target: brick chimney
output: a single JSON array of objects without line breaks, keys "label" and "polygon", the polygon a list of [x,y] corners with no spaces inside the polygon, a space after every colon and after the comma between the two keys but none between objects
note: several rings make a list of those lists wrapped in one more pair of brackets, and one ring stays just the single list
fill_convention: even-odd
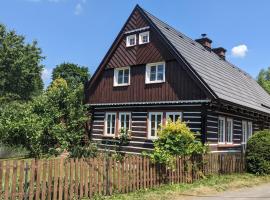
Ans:
[{"label": "brick chimney", "polygon": [[201,34],[202,38],[194,40],[199,43],[206,48],[206,49],[211,51],[211,46],[212,40],[207,37],[206,38],[206,34]]},{"label": "brick chimney", "polygon": [[219,48],[213,48],[212,51],[218,55],[218,56],[224,60],[225,60],[226,57],[225,54],[227,50],[226,49],[222,47],[217,47]]}]

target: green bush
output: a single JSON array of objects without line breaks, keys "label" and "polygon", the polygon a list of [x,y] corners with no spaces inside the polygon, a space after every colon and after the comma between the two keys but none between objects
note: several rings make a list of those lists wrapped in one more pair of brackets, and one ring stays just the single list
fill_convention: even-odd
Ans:
[{"label": "green bush", "polygon": [[3,144],[0,143],[0,159],[11,158],[25,157],[29,156],[30,152],[25,148],[21,146],[10,146]]},{"label": "green bush", "polygon": [[79,145],[75,146],[70,149],[70,152],[69,157],[74,158],[81,158],[96,157],[98,153],[97,145],[92,143],[91,143],[88,145],[83,146]]},{"label": "green bush", "polygon": [[246,154],[247,170],[252,173],[259,174],[270,174],[270,130],[263,130],[265,131],[260,131],[256,133],[248,140]]},{"label": "green bush", "polygon": [[203,154],[207,152],[207,147],[203,145],[200,141],[196,140],[193,132],[189,129],[185,123],[179,120],[175,122],[168,121],[167,124],[158,131],[158,139],[154,141],[154,151],[148,155],[149,155],[152,161],[157,162],[163,164],[172,165],[176,156],[188,156],[200,154]]}]

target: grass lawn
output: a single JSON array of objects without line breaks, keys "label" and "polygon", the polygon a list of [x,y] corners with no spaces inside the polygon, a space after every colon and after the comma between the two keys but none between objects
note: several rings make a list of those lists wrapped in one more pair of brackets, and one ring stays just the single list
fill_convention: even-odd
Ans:
[{"label": "grass lawn", "polygon": [[206,178],[196,182],[192,184],[183,184],[165,185],[158,188],[138,191],[133,193],[125,194],[120,194],[109,197],[95,197],[96,200],[106,199],[111,200],[164,200],[181,199],[185,199],[184,196],[194,195],[198,194],[202,195],[211,194],[215,194],[215,193],[227,190],[231,190],[244,187],[251,187],[263,183],[270,182],[270,176],[257,176],[250,174],[244,173],[246,174],[238,174],[217,176],[217,175]]}]

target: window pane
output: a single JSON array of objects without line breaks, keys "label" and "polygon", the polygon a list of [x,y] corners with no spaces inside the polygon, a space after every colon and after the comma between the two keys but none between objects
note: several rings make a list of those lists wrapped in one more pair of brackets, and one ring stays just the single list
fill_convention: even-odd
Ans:
[{"label": "window pane", "polygon": [[130,45],[134,45],[135,43],[135,38],[134,37],[130,37],[129,39],[129,43]]},{"label": "window pane", "polygon": [[158,65],[158,71],[157,76],[157,80],[163,80],[163,74],[164,76],[163,71],[163,67],[165,66],[161,65]]},{"label": "window pane", "polygon": [[223,138],[224,134],[224,121],[221,119],[219,119],[218,122],[218,141],[220,142],[224,142]]},{"label": "window pane", "polygon": [[130,127],[129,123],[130,123],[129,115],[127,113],[126,118],[126,129],[128,130]]},{"label": "window pane", "polygon": [[156,119],[156,115],[151,115],[151,128],[150,126],[151,130],[151,136],[153,136],[154,138],[155,134],[155,125]]},{"label": "window pane", "polygon": [[119,70],[118,73],[118,84],[122,84],[123,82],[123,70]]},{"label": "window pane", "polygon": [[121,126],[120,128],[124,128],[124,115],[121,114],[120,120],[121,124],[120,122]]},{"label": "window pane", "polygon": [[157,115],[157,128],[160,128],[161,126],[161,115]]},{"label": "window pane", "polygon": [[110,113],[107,117],[107,134],[110,134],[110,124],[111,120],[111,116]]},{"label": "window pane", "polygon": [[174,116],[172,115],[170,115],[168,116],[171,121],[174,122]]},{"label": "window pane", "polygon": [[148,41],[148,35],[143,35],[142,40],[143,43],[147,43]]},{"label": "window pane", "polygon": [[115,132],[115,115],[112,115],[112,125],[111,134],[114,134]]},{"label": "window pane", "polygon": [[176,114],[175,117],[175,121],[180,120],[180,115]]},{"label": "window pane", "polygon": [[150,81],[155,81],[156,79],[156,66],[151,66],[150,71]]},{"label": "window pane", "polygon": [[125,69],[124,72],[124,83],[128,83],[129,81],[129,69]]},{"label": "window pane", "polygon": [[232,142],[232,121],[227,121],[226,125],[227,124],[226,130],[227,128],[227,142]]}]

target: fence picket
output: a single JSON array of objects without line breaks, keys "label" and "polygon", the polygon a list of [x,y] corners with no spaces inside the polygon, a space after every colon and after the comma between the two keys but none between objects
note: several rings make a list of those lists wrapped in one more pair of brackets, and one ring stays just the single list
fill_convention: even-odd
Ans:
[{"label": "fence picket", "polygon": [[41,199],[44,200],[46,199],[46,191],[47,175],[47,170],[48,172],[47,165],[47,160],[44,160],[43,163],[42,179],[42,192]]},{"label": "fence picket", "polygon": [[[19,189],[18,187],[19,193],[19,200],[22,200],[24,195],[24,179],[28,180],[26,179],[29,177],[24,177],[24,173],[25,169],[24,162],[25,164],[24,160],[22,160],[18,163],[20,163],[19,166],[20,166],[19,171]],[[0,180],[1,178],[1,172],[0,173]],[[0,182],[0,186],[1,188],[1,184]],[[1,195],[0,198],[1,200]],[[0,169],[1,170],[1,166]]]},{"label": "fence picket", "polygon": [[12,164],[13,164],[12,171],[12,176],[11,191],[11,200],[15,200],[16,199],[16,195],[17,191],[16,192],[17,180],[17,162],[15,159]]},{"label": "fence picket", "polygon": [[68,192],[70,182],[69,181],[71,180],[69,175],[70,173],[69,174],[70,170],[69,171],[70,167],[70,162],[67,162],[67,159],[64,163],[65,172],[64,183],[64,200],[68,200],[69,195]]}]

